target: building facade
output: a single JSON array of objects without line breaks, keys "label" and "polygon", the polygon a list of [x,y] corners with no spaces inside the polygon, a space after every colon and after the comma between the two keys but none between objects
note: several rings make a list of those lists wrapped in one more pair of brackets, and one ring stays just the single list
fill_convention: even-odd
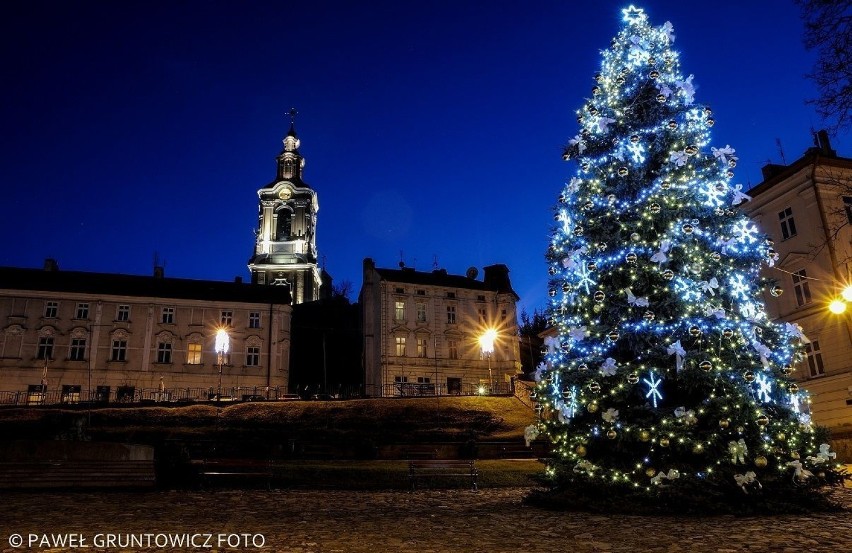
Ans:
[{"label": "building facade", "polygon": [[[448,274],[446,270],[423,272],[402,266],[399,270],[378,268],[368,257],[363,264],[363,282],[359,298],[362,311],[363,348],[366,394],[374,396],[496,393],[507,393],[515,376],[520,372],[516,303],[519,298],[511,286],[508,269],[504,264],[485,267],[483,280],[476,280],[477,271],[471,267],[466,276]],[[493,331],[493,352],[484,351],[482,339]]]},{"label": "building facade", "polygon": [[[219,397],[267,396],[286,392],[289,365],[291,305],[287,288],[228,282],[165,278],[161,267],[150,277],[115,274],[60,271],[54,261],[48,259],[43,270],[0,267],[0,397],[0,403],[23,403],[95,401],[181,400],[204,400]],[[229,337],[229,350],[221,359],[214,346],[217,330],[224,329]]]},{"label": "building facade", "polygon": [[828,309],[830,302],[839,298],[843,289],[852,283],[852,159],[838,157],[831,147],[826,133],[820,132],[816,138],[816,146],[807,151],[803,157],[788,166],[768,165],[763,169],[764,180],[748,192],[753,198],[743,206],[749,215],[774,242],[771,246],[778,255],[775,265],[766,269],[764,275],[777,281],[783,291],[780,295],[766,294],[767,311],[772,318],[799,324],[810,341],[806,348],[806,356],[796,369],[795,377],[811,394],[811,414],[815,422],[833,429],[852,432],[852,303],[844,313],[835,314]]},{"label": "building facade", "polygon": [[[258,225],[253,254],[248,263],[252,284],[285,285],[290,288],[294,304],[312,301],[320,298],[323,281],[322,274],[317,264],[316,229],[319,206],[316,192],[302,180],[305,161],[299,151],[300,144],[292,120],[290,129],[283,141],[283,149],[277,157],[276,178],[258,191],[259,201]],[[295,111],[291,111],[291,118],[295,118]]]}]

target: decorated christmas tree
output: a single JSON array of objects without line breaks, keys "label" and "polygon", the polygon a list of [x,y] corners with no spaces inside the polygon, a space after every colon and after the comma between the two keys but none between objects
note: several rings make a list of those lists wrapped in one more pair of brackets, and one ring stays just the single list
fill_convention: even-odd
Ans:
[{"label": "decorated christmas tree", "polygon": [[623,28],[605,52],[588,100],[576,114],[580,129],[566,146],[564,156],[579,166],[559,197],[547,260],[550,274],[548,314],[555,336],[546,339],[547,353],[536,374],[539,424],[529,430],[528,438],[542,431],[551,441],[554,456],[547,472],[556,489],[615,492],[648,498],[706,495],[737,499],[812,489],[839,478],[833,456],[820,431],[810,424],[807,395],[789,378],[807,340],[798,326],[770,321],[764,309],[763,292],[779,295],[784,290],[760,275],[761,266],[775,264],[773,245],[737,207],[750,199],[733,180],[737,157],[733,147],[710,147],[711,109],[696,103],[693,76],[682,74],[671,22],[652,27],[642,9],[625,8]]}]

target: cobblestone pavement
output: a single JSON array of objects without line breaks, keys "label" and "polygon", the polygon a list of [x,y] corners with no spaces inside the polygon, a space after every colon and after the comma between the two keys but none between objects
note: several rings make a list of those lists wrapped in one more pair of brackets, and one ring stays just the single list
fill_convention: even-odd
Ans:
[{"label": "cobblestone pavement", "polygon": [[[624,552],[780,552],[785,553],[850,551],[852,512],[757,518],[714,517],[700,518],[613,516],[552,512],[521,504],[527,489],[507,489],[423,491],[411,494],[400,491],[374,492],[319,491],[255,491],[108,493],[14,493],[0,495],[0,551],[74,551],[72,547],[27,546],[28,534],[78,535],[86,540],[87,551],[137,551],[188,550],[193,548],[159,547],[165,535],[213,534],[209,546],[196,536],[197,551],[251,551],[263,541],[262,551],[313,553],[350,552],[545,552],[549,553]],[[149,535],[143,547],[106,546],[98,533]],[[245,544],[240,537],[225,538],[220,548],[218,534],[257,534]],[[838,492],[846,505],[852,505],[852,489]],[[15,549],[13,533],[23,535],[24,545]]]}]

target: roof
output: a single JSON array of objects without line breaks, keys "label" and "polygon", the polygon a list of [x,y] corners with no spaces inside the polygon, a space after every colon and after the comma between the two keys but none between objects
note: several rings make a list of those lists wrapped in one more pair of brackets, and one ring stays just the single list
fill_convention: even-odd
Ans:
[{"label": "roof", "polygon": [[230,301],[250,303],[291,304],[291,296],[287,287],[231,282],[132,275],[121,274],[0,267],[0,289],[44,291],[101,295],[113,295],[218,301]]},{"label": "roof", "polygon": [[380,276],[382,280],[399,283],[448,287],[487,291],[516,294],[509,284],[501,290],[500,286],[488,283],[464,276],[450,274],[444,269],[427,272],[417,271],[412,268],[392,269],[376,268],[375,270]]},{"label": "roof", "polygon": [[803,169],[812,165],[822,165],[848,169],[852,169],[852,159],[828,154],[817,148],[811,148],[799,159],[789,165],[769,165],[764,168],[764,180],[748,190],[748,194],[753,197],[760,195],[770,189],[778,183],[786,180]]}]

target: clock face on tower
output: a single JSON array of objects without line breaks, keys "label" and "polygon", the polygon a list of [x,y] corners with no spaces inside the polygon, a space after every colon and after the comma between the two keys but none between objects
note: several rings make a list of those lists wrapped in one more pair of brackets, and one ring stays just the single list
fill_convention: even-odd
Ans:
[{"label": "clock face on tower", "polygon": [[283,188],[279,193],[279,198],[283,200],[286,200],[290,198],[292,194],[292,191],[288,188]]}]

